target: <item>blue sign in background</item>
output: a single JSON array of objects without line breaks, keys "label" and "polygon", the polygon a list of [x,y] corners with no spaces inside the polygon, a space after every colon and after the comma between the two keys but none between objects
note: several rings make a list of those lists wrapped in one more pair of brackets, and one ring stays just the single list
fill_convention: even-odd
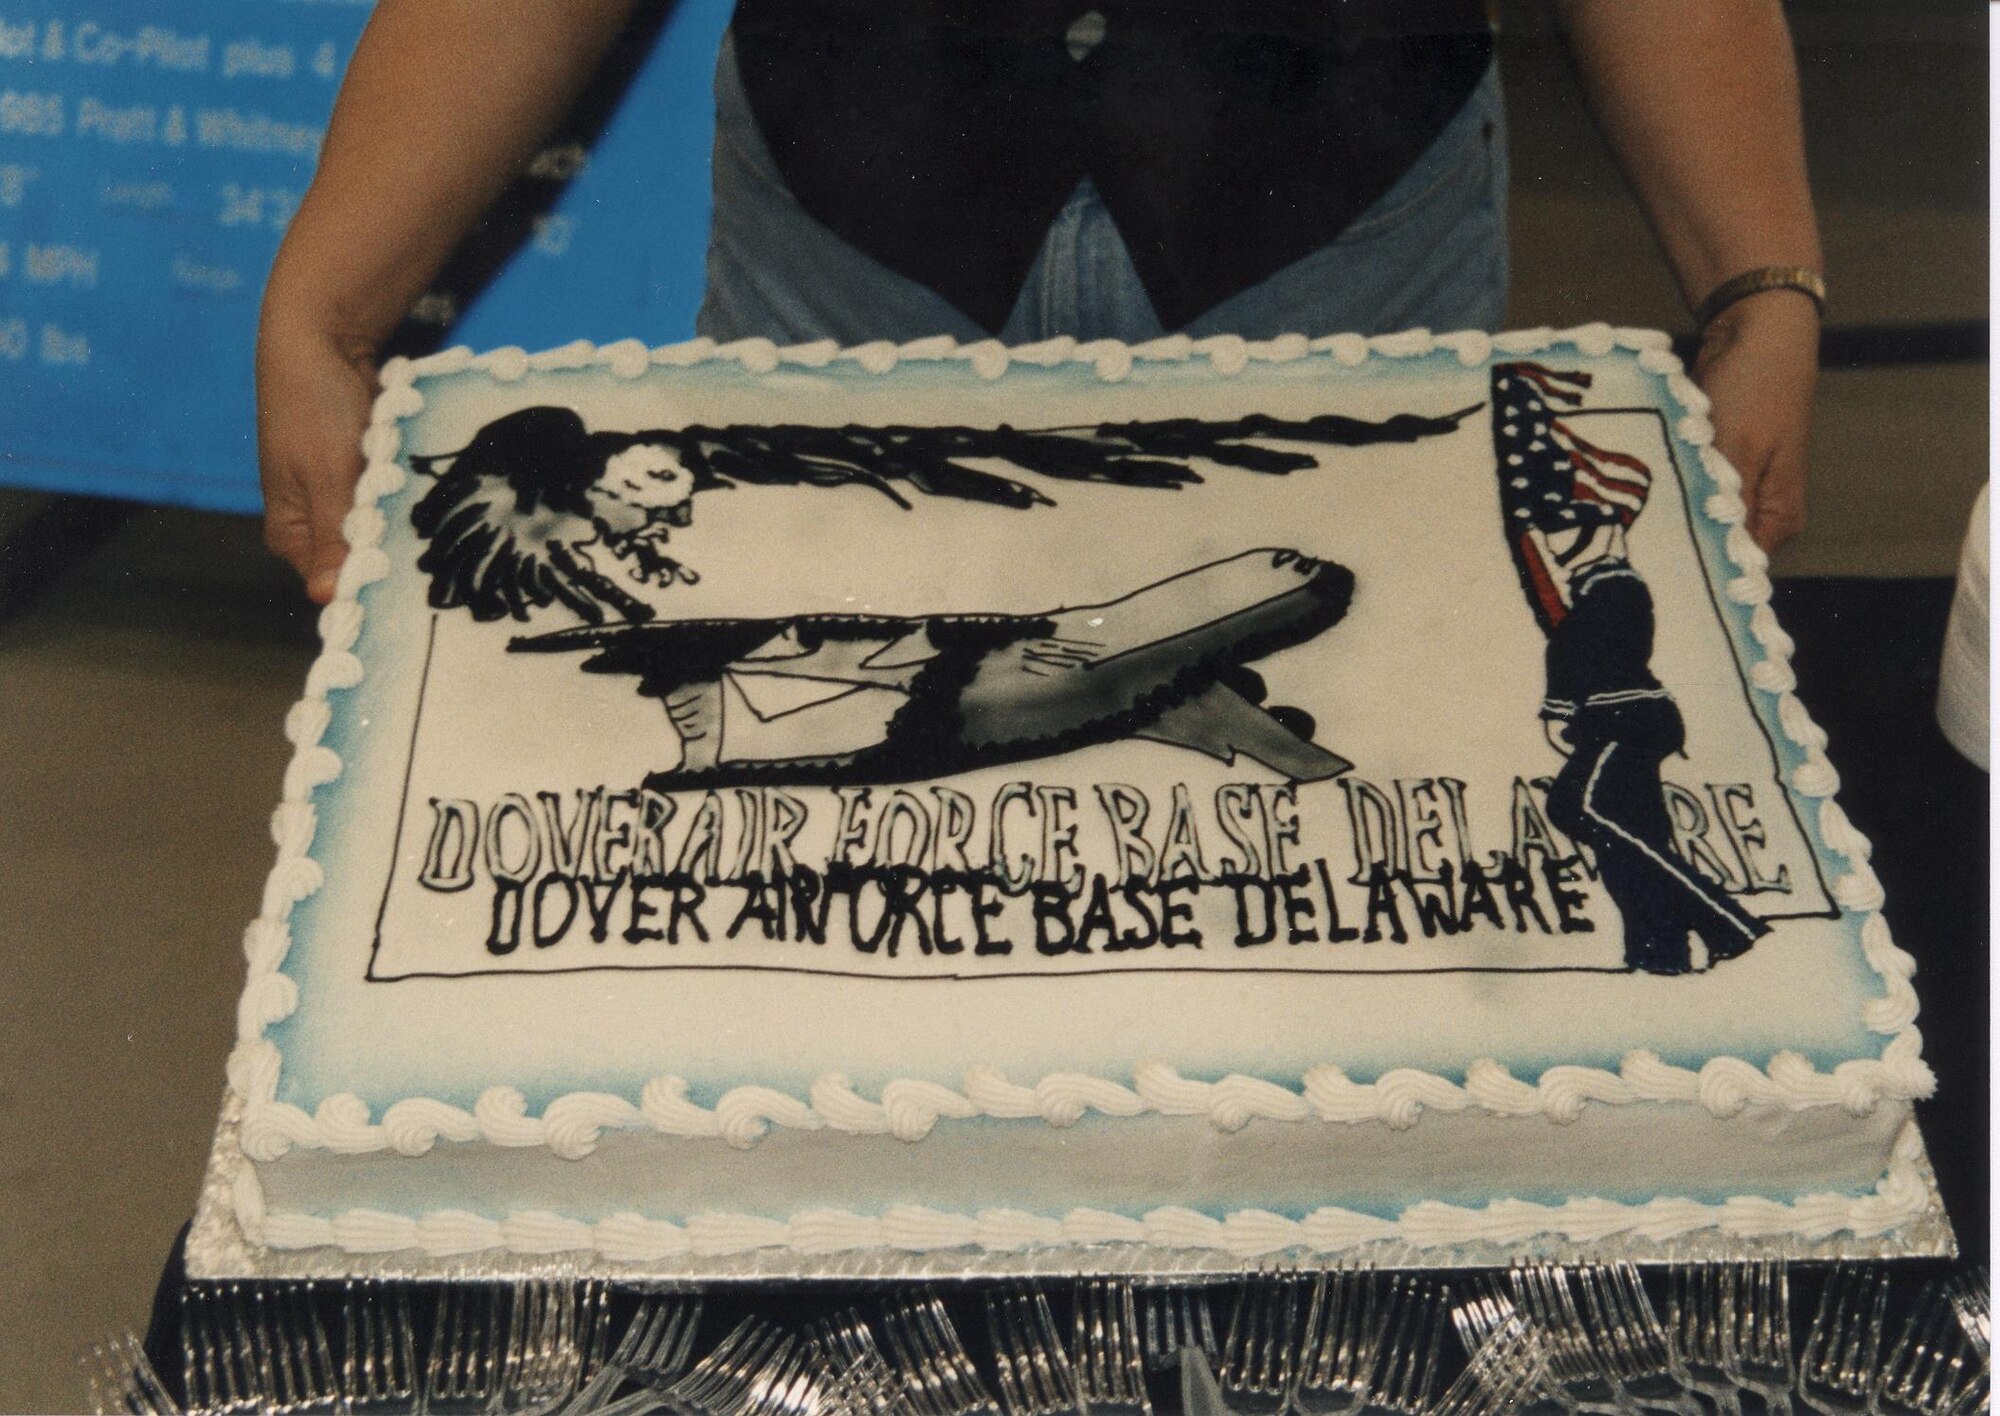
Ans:
[{"label": "blue sign in background", "polygon": [[[369,13],[365,0],[0,0],[0,483],[245,511],[258,508],[252,370],[258,298],[279,239],[309,180],[343,69]],[[699,298],[708,221],[712,66],[730,0],[659,0],[641,9],[595,89],[446,271],[396,342],[403,350],[448,342],[535,347],[637,336],[654,343],[688,337]]]}]

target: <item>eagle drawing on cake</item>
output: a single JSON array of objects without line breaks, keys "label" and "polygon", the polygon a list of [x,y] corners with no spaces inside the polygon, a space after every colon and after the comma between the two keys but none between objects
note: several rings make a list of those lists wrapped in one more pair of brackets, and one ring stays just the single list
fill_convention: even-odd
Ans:
[{"label": "eagle drawing on cake", "polygon": [[426,543],[417,565],[430,576],[429,600],[437,609],[466,608],[477,620],[528,619],[532,611],[560,603],[591,624],[648,621],[657,611],[637,591],[697,583],[700,574],[668,546],[694,521],[696,497],[738,486],[869,489],[908,511],[917,497],[969,501],[1022,512],[1053,503],[1049,493],[991,468],[1004,463],[1048,479],[1166,490],[1202,481],[1195,460],[1263,475],[1285,475],[1319,466],[1318,457],[1291,444],[1349,447],[1416,441],[1453,432],[1476,407],[1437,416],[1401,414],[1377,421],[1327,413],[1297,420],[1254,414],[1228,420],[1169,419],[1042,429],[789,424],[590,431],[575,409],[536,405],[494,419],[457,451],[410,458],[415,472],[435,479],[412,509],[412,525]]}]

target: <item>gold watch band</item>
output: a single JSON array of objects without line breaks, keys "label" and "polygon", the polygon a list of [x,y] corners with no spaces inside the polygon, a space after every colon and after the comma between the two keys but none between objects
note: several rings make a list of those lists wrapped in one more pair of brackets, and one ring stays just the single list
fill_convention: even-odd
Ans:
[{"label": "gold watch band", "polygon": [[1749,296],[1772,290],[1793,290],[1807,296],[1823,316],[1825,309],[1827,288],[1820,273],[1806,267],[1777,265],[1752,269],[1724,281],[1706,296],[1695,309],[1694,318],[1698,330],[1703,330],[1726,308]]}]

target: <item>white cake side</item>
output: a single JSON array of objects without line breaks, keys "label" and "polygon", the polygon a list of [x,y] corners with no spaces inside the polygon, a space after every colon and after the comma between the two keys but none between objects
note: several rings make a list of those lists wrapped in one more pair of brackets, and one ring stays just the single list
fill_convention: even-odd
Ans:
[{"label": "white cake side", "polygon": [[[1055,344],[1009,351],[994,345],[776,349],[769,345],[567,348],[544,355],[451,353],[389,369],[367,442],[369,465],[346,529],[354,551],[321,625],[326,648],[286,726],[298,749],[274,825],[281,856],[245,945],[252,966],[229,1075],[246,1106],[238,1216],[254,1242],[367,1250],[586,1247],[623,1259],[684,1249],[995,1246],[1128,1240],[1252,1253],[1299,1245],[1326,1252],[1387,1238],[1428,1246],[1519,1234],[1850,1232],[1877,1235],[1912,1220],[1925,1201],[1906,1104],[1932,1085],[1920,1057],[1909,958],[1890,941],[1865,844],[1831,800],[1836,781],[1820,734],[1790,691],[1789,643],[1770,615],[1764,559],[1745,532],[1736,475],[1710,445],[1705,402],[1658,336],[1594,327],[1573,332],[1245,342],[1168,340],[1145,346]],[[1120,1071],[1047,1070],[1028,1082],[973,1055],[954,1086],[933,1068],[858,1085],[831,1066],[800,1086],[667,1076],[528,1099],[521,1086],[536,1070],[493,1076],[468,1103],[416,1089],[375,1102],[328,1089],[308,1107],[280,1090],[288,1061],[266,1031],[295,1014],[301,983],[287,968],[292,911],[325,883],[313,846],[317,789],[341,777],[328,694],[362,683],[363,591],[390,573],[380,502],[404,488],[399,427],[424,408],[418,382],[476,371],[502,384],[540,372],[594,369],[613,379],[638,380],[656,368],[736,363],[760,376],[854,364],[876,376],[913,363],[962,362],[990,381],[1010,368],[1086,364],[1109,385],[1143,367],[1206,361],[1223,375],[1318,358],[1344,367],[1449,356],[1471,370],[1494,358],[1570,353],[1591,360],[1623,352],[1667,387],[1676,440],[1695,451],[1709,484],[1699,504],[1729,562],[1717,588],[1748,618],[1743,671],[1786,743],[1786,785],[1834,867],[1825,887],[1881,991],[1858,1001],[1856,1024],[1878,1041],[1824,1066],[1781,1046],[1760,1061],[1633,1050],[1613,1066],[1472,1057],[1450,1077],[1428,1068],[1301,1065],[1284,1077],[1230,1072],[1197,1079],[1154,1057]],[[1048,1204],[1118,1160],[1121,1118],[1193,1118],[1180,1145],[1282,1164],[1358,1127],[1398,1136],[1391,1158],[1363,1190],[1391,1191],[1464,1144],[1450,1123],[1512,1118],[1532,1128],[1552,1186],[1577,1182],[1576,1200],[1491,1190],[1483,1203],[1442,1204],[1414,1191],[1406,1207],[1290,1206],[1295,1211],[1159,1206],[1134,1216],[1083,1203],[1033,1214],[906,1205],[827,1216],[826,1186],[857,1195],[907,1161],[870,1159],[947,1136],[1003,1167],[1050,1127],[1093,1136],[1102,1153],[1078,1160],[1076,1176],[1047,1175]],[[880,1140],[848,1151],[854,1173],[817,1177],[796,1199],[815,1219],[769,1213],[647,1214],[628,1176],[597,1185],[586,1159],[607,1143],[659,1138],[663,1156],[752,1149],[774,1129],[810,1148],[815,1130]],[[1619,1126],[1600,1121],[1599,1107],[1679,1125],[1796,1114],[1826,1129],[1825,1191],[1791,1191],[1783,1143],[1744,1141],[1743,1155],[1723,1164],[1729,1127],[1715,1128],[1718,1173],[1770,1174],[1738,1196],[1700,1199],[1675,1191],[1635,1201],[1604,1196],[1592,1167],[1614,1172]],[[429,1205],[422,1192],[462,1158],[475,1171],[510,1149],[542,1147],[578,1169],[576,1208],[524,1218]],[[376,1155],[401,1163],[342,1187],[339,1164],[311,1180],[313,1158]],[[286,1208],[285,1193],[313,1196],[310,1211]],[[641,1211],[578,1217],[616,1202]],[[1602,1183],[1630,1194],[1633,1177]],[[274,1180],[267,1204],[258,1170]]]}]

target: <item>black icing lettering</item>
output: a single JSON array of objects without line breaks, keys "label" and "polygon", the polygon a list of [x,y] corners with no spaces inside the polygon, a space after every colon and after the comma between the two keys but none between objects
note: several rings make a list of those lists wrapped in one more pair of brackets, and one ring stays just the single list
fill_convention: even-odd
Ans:
[{"label": "black icing lettering", "polygon": [[1420,929],[1426,939],[1444,935],[1456,935],[1460,929],[1455,883],[1456,872],[1452,860],[1446,859],[1440,863],[1437,877],[1433,881],[1406,874],[1400,878],[1414,903]]},{"label": "black icing lettering", "polygon": [[[1461,931],[1471,928],[1472,920],[1475,915],[1485,918],[1494,928],[1505,929],[1505,924],[1487,872],[1475,861],[1468,860],[1465,865],[1463,882],[1460,897],[1459,924]],[[1496,867],[1504,872],[1504,864]]]},{"label": "black icing lettering", "polygon": [[906,924],[914,928],[918,950],[927,956],[933,952],[931,930],[919,906],[927,888],[923,872],[911,866],[894,866],[881,873],[886,917],[889,922],[885,950],[888,957],[895,957]]},{"label": "black icing lettering", "polygon": [[974,952],[975,956],[1004,956],[1012,953],[1015,944],[1009,939],[995,938],[989,933],[988,924],[1004,912],[1004,900],[988,900],[985,892],[995,884],[987,873],[975,873],[970,879],[969,890],[975,939]]},{"label": "black icing lettering", "polygon": [[1402,834],[1403,875],[1407,882],[1430,882],[1438,879],[1441,867],[1448,858],[1444,840],[1445,820],[1439,805],[1439,790],[1434,778],[1397,779],[1395,783]]},{"label": "black icing lettering", "polygon": [[933,875],[928,883],[931,905],[932,944],[940,955],[953,956],[963,953],[966,942],[948,930],[945,918],[948,901],[963,890],[963,872],[949,871]]},{"label": "black icing lettering", "polygon": [[1198,929],[1178,927],[1192,924],[1193,916],[1191,904],[1172,899],[1175,892],[1183,891],[1191,894],[1199,889],[1199,881],[1187,878],[1176,878],[1159,883],[1156,892],[1161,906],[1160,941],[1168,948],[1184,945],[1200,948],[1204,938]]},{"label": "black icing lettering", "polygon": [[1038,952],[1046,956],[1056,956],[1071,952],[1091,952],[1079,943],[1075,929],[1067,910],[1068,895],[1055,882],[1035,881],[1030,886]]},{"label": "black icing lettering", "polygon": [[1286,940],[1289,945],[1295,945],[1319,942],[1316,913],[1311,899],[1294,892],[1308,888],[1310,877],[1304,866],[1277,876],[1275,882],[1282,904],[1286,927]]},{"label": "black icing lettering", "polygon": [[1343,943],[1352,942],[1360,938],[1360,931],[1352,927],[1341,925],[1337,895],[1327,863],[1323,857],[1314,860],[1314,871],[1320,883],[1322,896],[1325,901],[1328,924],[1325,938],[1331,943]]},{"label": "black icing lettering", "polygon": [[1392,876],[1386,866],[1378,863],[1371,868],[1367,881],[1366,921],[1362,937],[1364,942],[1378,942],[1383,936],[1380,921],[1386,918],[1390,926],[1390,939],[1397,944],[1407,943],[1408,937],[1392,885]]},{"label": "black icing lettering", "polygon": [[[584,903],[591,922],[590,937],[593,942],[601,944],[608,941],[611,911],[624,880],[623,872],[607,881],[588,876],[582,877],[577,882],[583,894]],[[600,901],[599,890],[604,893]]]},{"label": "black icing lettering", "polygon": [[1581,863],[1576,857],[1563,860],[1545,860],[1541,869],[1555,905],[1560,931],[1565,934],[1594,932],[1595,924],[1580,913],[1587,902],[1587,896],[1572,887],[1581,880]]},{"label": "black icing lettering", "polygon": [[734,939],[748,923],[754,920],[761,926],[765,940],[773,940],[783,937],[782,904],[782,890],[773,888],[760,873],[753,873],[743,879],[744,899],[725,931],[725,938]]},{"label": "black icing lettering", "polygon": [[[1277,923],[1273,886],[1269,880],[1253,875],[1237,874],[1229,877],[1227,882],[1234,896],[1237,926],[1234,942],[1239,948],[1260,946],[1271,942],[1276,938]],[[1251,902],[1253,895],[1257,902],[1256,911],[1258,922],[1253,928]]]},{"label": "black icing lettering", "polygon": [[707,892],[701,883],[683,874],[668,875],[666,883],[670,890],[668,921],[665,941],[671,945],[679,944],[679,929],[684,917],[691,926],[697,939],[704,943],[709,942],[709,933],[699,914],[700,907],[706,898]]},{"label": "black icing lettering", "polygon": [[638,820],[639,792],[618,792],[605,794],[598,828],[592,843],[591,861],[592,873],[600,879],[610,880],[628,869],[639,868],[634,859],[633,833]]},{"label": "black icing lettering", "polygon": [[1091,876],[1089,896],[1077,927],[1077,952],[1091,952],[1092,935],[1103,934],[1103,941],[1100,947],[1106,951],[1118,951],[1126,947],[1120,943],[1110,901],[1110,890],[1105,877],[1100,874]]},{"label": "black icing lettering", "polygon": [[781,916],[787,908],[799,938],[817,945],[825,945],[833,893],[824,878],[807,866],[796,866],[777,877],[781,890]]},{"label": "black icing lettering", "polygon": [[1151,888],[1146,878],[1134,876],[1127,879],[1121,889],[1120,895],[1143,923],[1143,932],[1135,929],[1121,931],[1118,937],[1118,945],[1121,950],[1147,949],[1160,941],[1160,922],[1145,899]]},{"label": "black icing lettering", "polygon": [[[545,949],[559,943],[576,919],[580,905],[579,893],[574,878],[563,874],[549,874],[541,877],[532,891],[533,940],[537,948]],[[560,887],[564,897],[564,908],[560,920],[552,928],[548,923],[548,901],[552,887]]]},{"label": "black icing lettering", "polygon": [[1532,879],[1517,857],[1509,856],[1504,861],[1500,874],[1500,881],[1513,918],[1515,932],[1528,933],[1526,918],[1530,914],[1543,935],[1551,933],[1551,927],[1535,895]]},{"label": "black icing lettering", "polygon": [[493,895],[491,924],[486,943],[487,952],[497,956],[510,955],[520,944],[525,886],[520,881],[502,881],[497,884]]},{"label": "black icing lettering", "polygon": [[665,937],[663,930],[651,926],[646,922],[658,917],[657,907],[645,897],[647,890],[664,887],[664,878],[659,876],[642,876],[634,874],[631,878],[631,888],[629,893],[627,926],[621,936],[628,945],[661,940]]}]

